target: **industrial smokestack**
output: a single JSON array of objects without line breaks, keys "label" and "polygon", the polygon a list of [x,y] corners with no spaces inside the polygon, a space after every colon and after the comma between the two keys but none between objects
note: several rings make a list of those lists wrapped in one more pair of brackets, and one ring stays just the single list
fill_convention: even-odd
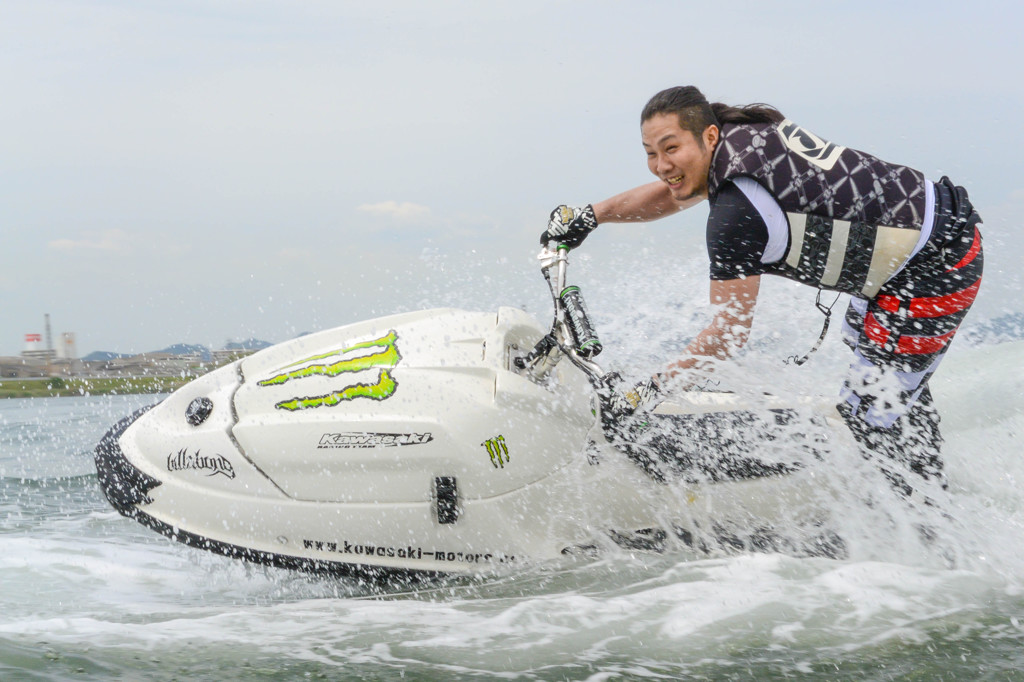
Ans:
[{"label": "industrial smokestack", "polygon": [[45,327],[46,349],[49,358],[53,358],[55,354],[52,339],[52,332],[51,327],[50,316],[47,312],[45,315]]}]

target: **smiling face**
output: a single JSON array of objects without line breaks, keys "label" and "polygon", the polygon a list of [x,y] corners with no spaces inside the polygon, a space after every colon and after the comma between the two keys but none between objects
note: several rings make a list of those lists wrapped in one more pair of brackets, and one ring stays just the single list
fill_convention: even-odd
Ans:
[{"label": "smiling face", "polygon": [[667,184],[674,199],[680,202],[698,198],[706,198],[708,194],[708,176],[712,155],[719,136],[718,127],[713,125],[707,127],[699,138],[689,131],[681,128],[677,114],[668,113],[655,115],[641,124],[643,146],[648,156],[648,165],[651,172]]}]

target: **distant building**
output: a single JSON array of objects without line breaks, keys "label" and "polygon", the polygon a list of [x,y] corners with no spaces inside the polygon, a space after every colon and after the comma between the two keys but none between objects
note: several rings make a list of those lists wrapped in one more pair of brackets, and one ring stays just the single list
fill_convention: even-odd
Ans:
[{"label": "distant building", "polygon": [[48,375],[48,364],[46,360],[38,358],[24,357],[0,357],[0,378],[23,378],[44,377]]},{"label": "distant building", "polygon": [[214,350],[211,351],[211,359],[214,365],[218,366],[229,363],[257,352],[257,349],[239,348],[228,348],[230,349]]},{"label": "distant building", "polygon": [[75,332],[63,332],[61,335],[61,346],[58,353],[58,356],[68,360],[74,360],[78,359]]},{"label": "distant building", "polygon": [[44,362],[52,361],[56,356],[55,351],[46,347],[43,341],[43,335],[39,333],[26,333],[24,337],[25,344],[21,354],[22,358],[42,360]]}]

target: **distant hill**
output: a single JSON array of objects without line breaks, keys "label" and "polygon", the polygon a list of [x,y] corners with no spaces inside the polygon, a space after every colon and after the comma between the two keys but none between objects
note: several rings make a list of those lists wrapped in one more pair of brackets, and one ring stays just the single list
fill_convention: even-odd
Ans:
[{"label": "distant hill", "polygon": [[224,347],[225,350],[250,350],[254,351],[263,349],[273,345],[269,342],[256,339],[250,339],[239,342],[228,342]]},{"label": "distant hill", "polygon": [[178,343],[158,351],[152,351],[155,353],[160,353],[172,355],[199,355],[203,361],[209,361],[211,357],[210,351],[207,347],[200,345]]},{"label": "distant hill", "polygon": [[133,357],[130,355],[104,351],[96,351],[81,358],[83,361],[90,362],[106,362],[117,359]]},{"label": "distant hill", "polygon": [[[204,362],[209,362],[211,358],[211,350],[206,346],[194,344],[177,343],[157,351],[150,352],[173,355],[199,355]],[[239,342],[229,342],[225,345],[224,350],[240,350],[255,351],[271,346],[271,342],[255,339],[249,339]],[[82,358],[85,362],[104,362],[132,357],[137,354],[124,354],[105,351],[96,351]]]}]

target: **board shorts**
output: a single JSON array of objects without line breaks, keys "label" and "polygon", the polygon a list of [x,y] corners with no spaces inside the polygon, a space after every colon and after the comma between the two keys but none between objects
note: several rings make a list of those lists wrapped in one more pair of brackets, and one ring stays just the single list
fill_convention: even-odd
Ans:
[{"label": "board shorts", "polygon": [[936,184],[935,227],[926,245],[870,300],[852,299],[843,322],[844,340],[855,354],[837,406],[858,440],[872,452],[881,451],[926,477],[941,477],[942,462],[939,453],[942,440],[928,385],[977,294],[983,274],[983,254],[980,217],[974,209],[965,190],[944,177]]}]

